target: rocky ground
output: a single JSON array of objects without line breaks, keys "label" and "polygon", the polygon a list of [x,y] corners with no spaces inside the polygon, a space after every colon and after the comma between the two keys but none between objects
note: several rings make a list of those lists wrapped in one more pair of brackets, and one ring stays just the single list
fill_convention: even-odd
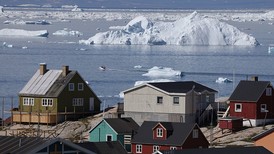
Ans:
[{"label": "rocky ground", "polygon": [[[88,141],[88,134],[91,128],[95,126],[101,121],[103,117],[110,117],[114,116],[117,110],[117,107],[112,107],[108,111],[76,121],[68,121],[59,124],[55,126],[37,125],[24,125],[16,124],[8,128],[0,129],[0,135],[4,135],[31,136],[36,136],[38,135],[47,138],[51,138],[58,137],[71,140],[75,142],[84,141]],[[255,127],[245,128],[241,130],[236,132],[232,132],[228,130],[221,131],[221,129],[217,126],[212,129],[205,127],[201,128],[202,132],[204,133],[206,137],[213,147],[237,146],[253,146],[253,141],[250,139],[254,136],[266,130],[271,129],[274,125],[268,125],[264,127]],[[40,126],[39,132],[37,131]]]}]

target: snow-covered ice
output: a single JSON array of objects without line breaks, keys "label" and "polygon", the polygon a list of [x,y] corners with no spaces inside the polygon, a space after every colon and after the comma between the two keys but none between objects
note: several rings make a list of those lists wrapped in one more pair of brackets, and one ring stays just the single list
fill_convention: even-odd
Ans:
[{"label": "snow-covered ice", "polygon": [[193,13],[185,17],[180,19],[173,22],[153,22],[143,16],[137,17],[129,22],[123,29],[119,30],[112,30],[105,32],[100,32],[86,40],[80,40],[79,43],[88,44],[123,44],[130,45],[134,44],[163,45],[229,45],[237,45],[254,46],[259,44],[255,38],[241,31],[235,27],[224,22],[219,21],[218,19],[210,18],[206,16],[201,15],[197,12],[193,12]]},{"label": "snow-covered ice", "polygon": [[48,32],[47,30],[31,31],[20,29],[12,29],[4,28],[6,29],[1,29],[0,32],[0,36],[17,36],[32,37],[46,37],[48,36]]},{"label": "snow-covered ice", "polygon": [[141,75],[143,76],[147,76],[153,78],[160,78],[167,77],[165,78],[179,76],[183,76],[183,73],[181,71],[177,70],[173,70],[172,68],[166,67],[161,67],[155,66],[153,67],[149,69],[148,68],[148,72],[144,74]]},{"label": "snow-covered ice", "polygon": [[221,77],[218,78],[218,80],[217,78],[215,82],[218,83],[229,83],[233,82],[233,81],[227,78]]},{"label": "snow-covered ice", "polygon": [[154,80],[142,81],[136,81],[134,85],[135,86],[141,85],[142,84],[149,83],[162,82],[176,82],[174,80],[164,79],[158,79]]},{"label": "snow-covered ice", "polygon": [[84,34],[78,31],[73,30],[66,28],[62,29],[64,30],[59,30],[53,33],[53,35],[69,36],[80,36]]}]

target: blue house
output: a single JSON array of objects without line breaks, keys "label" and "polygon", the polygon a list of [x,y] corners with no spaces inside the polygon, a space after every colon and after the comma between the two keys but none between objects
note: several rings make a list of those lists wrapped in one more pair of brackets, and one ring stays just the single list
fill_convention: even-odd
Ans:
[{"label": "blue house", "polygon": [[115,141],[119,141],[125,148],[128,152],[131,152],[131,139],[134,134],[138,130],[139,126],[132,118],[105,118],[107,119],[103,119],[102,121],[89,131],[89,141],[92,142],[96,142]]}]

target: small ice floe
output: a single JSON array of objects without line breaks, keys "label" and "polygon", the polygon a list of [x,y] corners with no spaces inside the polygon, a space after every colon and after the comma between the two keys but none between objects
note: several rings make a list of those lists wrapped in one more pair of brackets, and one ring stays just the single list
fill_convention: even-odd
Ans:
[{"label": "small ice floe", "polygon": [[27,49],[28,47],[27,46],[23,46],[22,49]]},{"label": "small ice floe", "polygon": [[8,44],[5,42],[3,42],[3,47],[13,48],[12,47],[14,46],[12,44]]},{"label": "small ice floe", "polygon": [[88,86],[89,84],[89,82],[87,81],[85,81]]},{"label": "small ice floe", "polygon": [[13,29],[3,28],[5,29],[1,29],[0,32],[0,36],[16,36],[23,37],[21,36],[28,37],[46,37],[48,36],[48,32],[47,30],[31,31],[20,29]]},{"label": "small ice floe", "polygon": [[155,80],[143,81],[136,81],[134,85],[135,86],[136,86],[147,83],[151,83],[162,82],[176,82],[174,80],[164,79],[159,79]]},{"label": "small ice floe", "polygon": [[133,67],[136,69],[139,69],[143,67],[141,65],[137,65]]},{"label": "small ice floe", "polygon": [[229,83],[233,82],[233,81],[227,78],[220,77],[214,82],[219,83]]},{"label": "small ice floe", "polygon": [[62,29],[64,30],[59,30],[53,33],[53,35],[66,36],[78,36],[78,37],[84,34],[78,31],[73,30],[66,28]]},{"label": "small ice floe", "polygon": [[99,67],[99,70],[105,71],[106,70],[106,66],[103,65]]},{"label": "small ice floe", "polygon": [[150,69],[147,70],[149,71],[141,76],[146,76],[154,78],[165,77],[170,77],[181,76],[179,77],[183,76],[183,73],[181,71],[177,70],[173,70],[172,68],[164,67],[159,67],[155,66]]},{"label": "small ice floe", "polygon": [[268,48],[268,53],[270,53],[274,52],[274,44],[270,44]]}]

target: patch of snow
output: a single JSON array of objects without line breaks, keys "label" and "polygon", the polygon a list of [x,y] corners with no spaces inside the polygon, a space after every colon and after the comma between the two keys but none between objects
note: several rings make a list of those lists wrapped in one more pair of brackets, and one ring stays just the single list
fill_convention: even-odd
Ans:
[{"label": "patch of snow", "polygon": [[31,31],[20,29],[12,29],[4,28],[6,29],[1,29],[0,32],[0,36],[18,36],[33,37],[46,37],[48,36],[48,32],[47,30]]},{"label": "patch of snow", "polygon": [[119,30],[111,30],[106,32],[102,32],[98,33],[91,37],[87,40],[80,40],[79,43],[84,44],[124,44],[128,45],[135,44],[162,45],[226,45],[237,45],[254,46],[259,44],[255,38],[241,31],[235,27],[226,23],[222,22],[217,19],[207,17],[201,15],[194,11],[193,13],[185,17],[180,19],[173,22],[153,22],[142,16],[137,17],[129,22],[123,29]]},{"label": "patch of snow", "polygon": [[229,83],[233,82],[233,81],[227,78],[220,77],[214,82],[219,83]]},{"label": "patch of snow", "polygon": [[80,36],[84,34],[78,31],[76,31],[66,28],[62,29],[64,30],[59,30],[53,33],[53,35],[68,36]]},{"label": "patch of snow", "polygon": [[173,70],[172,68],[166,67],[159,67],[155,66],[153,67],[149,69],[148,68],[148,72],[144,74],[141,75],[143,76],[147,76],[153,78],[169,77],[182,76],[183,76],[183,73],[181,71],[177,70]]}]

